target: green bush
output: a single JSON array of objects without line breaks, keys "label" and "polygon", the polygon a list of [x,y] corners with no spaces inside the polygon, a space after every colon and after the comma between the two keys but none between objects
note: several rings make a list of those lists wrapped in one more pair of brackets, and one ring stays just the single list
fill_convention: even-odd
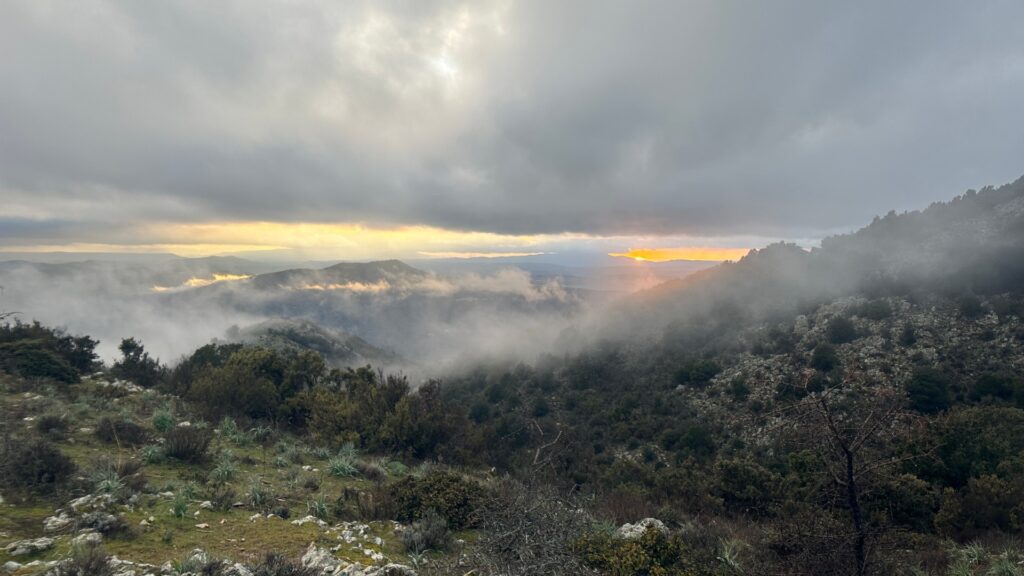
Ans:
[{"label": "green bush", "polygon": [[827,340],[833,344],[841,344],[850,342],[856,339],[858,335],[856,328],[852,321],[847,318],[838,316],[833,318],[828,322],[825,333]]},{"label": "green bush", "polygon": [[147,433],[143,427],[131,421],[118,417],[104,416],[98,423],[96,427],[95,433],[97,437],[105,442],[123,445],[135,446],[143,444],[147,439]]},{"label": "green bush", "polygon": [[697,359],[699,360],[690,360],[674,373],[674,382],[679,385],[690,386],[694,386],[700,388],[707,386],[714,377],[722,370],[718,364],[711,360]]},{"label": "green bush", "polygon": [[51,489],[66,482],[77,469],[75,463],[49,442],[39,439],[24,441],[9,437],[0,449],[0,476],[2,476],[4,485],[30,489]]},{"label": "green bush", "polygon": [[447,519],[450,527],[457,530],[472,526],[475,522],[474,513],[483,495],[483,489],[477,484],[451,472],[435,471],[420,477],[408,476],[389,486],[390,494],[397,508],[397,519],[403,521],[414,521],[424,517],[431,510]]},{"label": "green bush", "polygon": [[8,371],[29,378],[46,378],[65,383],[75,383],[79,381],[79,374],[70,364],[53,351],[46,348],[44,341],[34,340],[5,343],[0,343],[0,366],[5,366]]},{"label": "green bush", "polygon": [[154,428],[161,433],[166,433],[175,426],[176,420],[173,412],[169,407],[165,407],[154,412],[151,421]]},{"label": "green bush", "polygon": [[911,377],[905,386],[911,408],[921,413],[932,414],[940,412],[949,408],[952,402],[949,379],[940,369],[929,367],[919,367],[914,369]]},{"label": "green bush", "polygon": [[111,373],[116,377],[126,380],[143,387],[150,388],[162,383],[167,373],[165,368],[160,365],[159,361],[150,357],[141,343],[133,338],[124,338],[118,348],[122,353],[122,359],[115,362],[111,368]]},{"label": "green bush", "polygon": [[980,299],[973,294],[965,294],[958,299],[957,303],[960,314],[967,319],[975,319],[984,315],[987,311]]},{"label": "green bush", "polygon": [[829,372],[839,366],[840,360],[835,347],[827,343],[821,343],[816,346],[812,354],[810,365],[814,368],[823,372]]},{"label": "green bush", "polygon": [[35,426],[36,430],[40,433],[55,439],[63,438],[66,434],[68,429],[68,421],[64,416],[55,414],[45,414],[37,419]]},{"label": "green bush", "polygon": [[686,561],[686,547],[680,538],[655,529],[649,529],[637,539],[625,539],[617,537],[607,531],[599,531],[586,536],[576,543],[577,554],[581,557],[585,564],[612,576],[685,576],[692,573]]},{"label": "green bush", "polygon": [[877,321],[891,317],[893,312],[892,307],[888,301],[884,299],[876,299],[865,303],[855,308],[853,313],[858,316]]}]

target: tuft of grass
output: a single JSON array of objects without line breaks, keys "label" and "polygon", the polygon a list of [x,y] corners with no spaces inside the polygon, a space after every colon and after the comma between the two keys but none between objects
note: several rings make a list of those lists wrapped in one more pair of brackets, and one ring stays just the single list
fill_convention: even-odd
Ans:
[{"label": "tuft of grass", "polygon": [[350,477],[355,476],[358,472],[356,457],[340,453],[339,455],[329,460],[328,467],[328,471],[332,476],[341,477]]},{"label": "tuft of grass", "polygon": [[232,460],[222,457],[222,458],[215,468],[210,472],[210,479],[217,484],[224,484],[233,480],[237,475],[238,469]]},{"label": "tuft of grass", "polygon": [[307,501],[307,510],[310,515],[322,520],[327,520],[330,514],[330,507],[326,500],[323,496],[319,496]]},{"label": "tuft of grass", "polygon": [[258,475],[250,480],[248,491],[248,501],[251,508],[259,511],[263,511],[269,508],[273,502],[274,497],[272,489],[264,485],[260,477]]},{"label": "tuft of grass", "polygon": [[139,456],[142,462],[149,464],[158,464],[164,462],[166,458],[162,447],[158,445],[153,444],[144,446],[140,449]]},{"label": "tuft of grass", "polygon": [[116,469],[112,467],[105,467],[95,472],[92,478],[96,493],[117,494],[124,490],[124,485]]},{"label": "tuft of grass", "polygon": [[185,518],[188,511],[189,498],[183,493],[179,492],[175,496],[171,504],[171,514],[176,518]]}]

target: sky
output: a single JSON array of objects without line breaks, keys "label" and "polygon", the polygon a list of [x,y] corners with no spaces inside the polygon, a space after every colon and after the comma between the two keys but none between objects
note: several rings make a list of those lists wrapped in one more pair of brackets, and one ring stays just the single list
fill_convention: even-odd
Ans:
[{"label": "sky", "polygon": [[0,15],[0,251],[172,252],[188,256],[228,253],[269,254],[325,259],[423,258],[592,252],[650,259],[727,259],[780,238],[810,245],[824,236],[857,228],[889,210],[917,209],[980,186],[1009,182],[1024,174],[1024,44],[1020,33],[1024,4],[1016,0],[880,2],[676,0],[664,2],[479,0],[471,2],[429,1],[268,0],[145,2],[98,0],[3,0]]}]

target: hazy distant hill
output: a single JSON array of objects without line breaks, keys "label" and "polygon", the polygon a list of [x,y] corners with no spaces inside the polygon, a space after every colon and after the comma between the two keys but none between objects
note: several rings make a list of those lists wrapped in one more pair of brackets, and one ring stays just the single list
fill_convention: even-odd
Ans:
[{"label": "hazy distant hill", "polygon": [[725,263],[640,293],[611,315],[608,333],[658,332],[669,324],[729,321],[734,324],[786,317],[802,309],[843,296],[860,294],[875,296],[935,291],[953,295],[969,292],[992,294],[1024,287],[1024,178],[1001,187],[970,191],[947,202],[936,203],[924,210],[887,214],[854,233],[824,239],[821,247],[808,251],[791,244],[775,244],[752,252],[736,263]]},{"label": "hazy distant hill", "polygon": [[163,306],[173,309],[207,308],[234,311],[254,317],[303,319],[331,329],[358,336],[373,345],[389,349],[413,361],[442,362],[466,355],[519,353],[535,354],[547,349],[550,342],[586,305],[578,291],[568,290],[555,281],[536,283],[526,271],[508,268],[489,275],[470,274],[447,276],[424,271],[395,260],[364,263],[343,263],[320,269],[294,269],[253,276],[249,279],[221,282],[198,288],[161,294]]},{"label": "hazy distant hill", "polygon": [[320,353],[329,364],[341,367],[348,366],[355,367],[367,365],[399,367],[406,363],[402,358],[393,353],[382,350],[370,344],[361,338],[339,331],[327,329],[307,320],[283,319],[275,319],[246,327],[228,329],[227,341],[250,343],[279,350],[310,350]]}]

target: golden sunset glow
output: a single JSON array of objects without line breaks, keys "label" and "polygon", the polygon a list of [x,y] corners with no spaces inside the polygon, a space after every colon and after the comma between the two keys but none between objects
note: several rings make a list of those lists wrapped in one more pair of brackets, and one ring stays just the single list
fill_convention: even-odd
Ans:
[{"label": "golden sunset glow", "polygon": [[706,261],[714,261],[737,260],[749,253],[749,248],[722,248],[700,247],[678,247],[676,248],[646,248],[630,249],[624,253],[609,253],[609,256],[627,258],[638,261],[651,262],[663,262],[677,260]]}]

